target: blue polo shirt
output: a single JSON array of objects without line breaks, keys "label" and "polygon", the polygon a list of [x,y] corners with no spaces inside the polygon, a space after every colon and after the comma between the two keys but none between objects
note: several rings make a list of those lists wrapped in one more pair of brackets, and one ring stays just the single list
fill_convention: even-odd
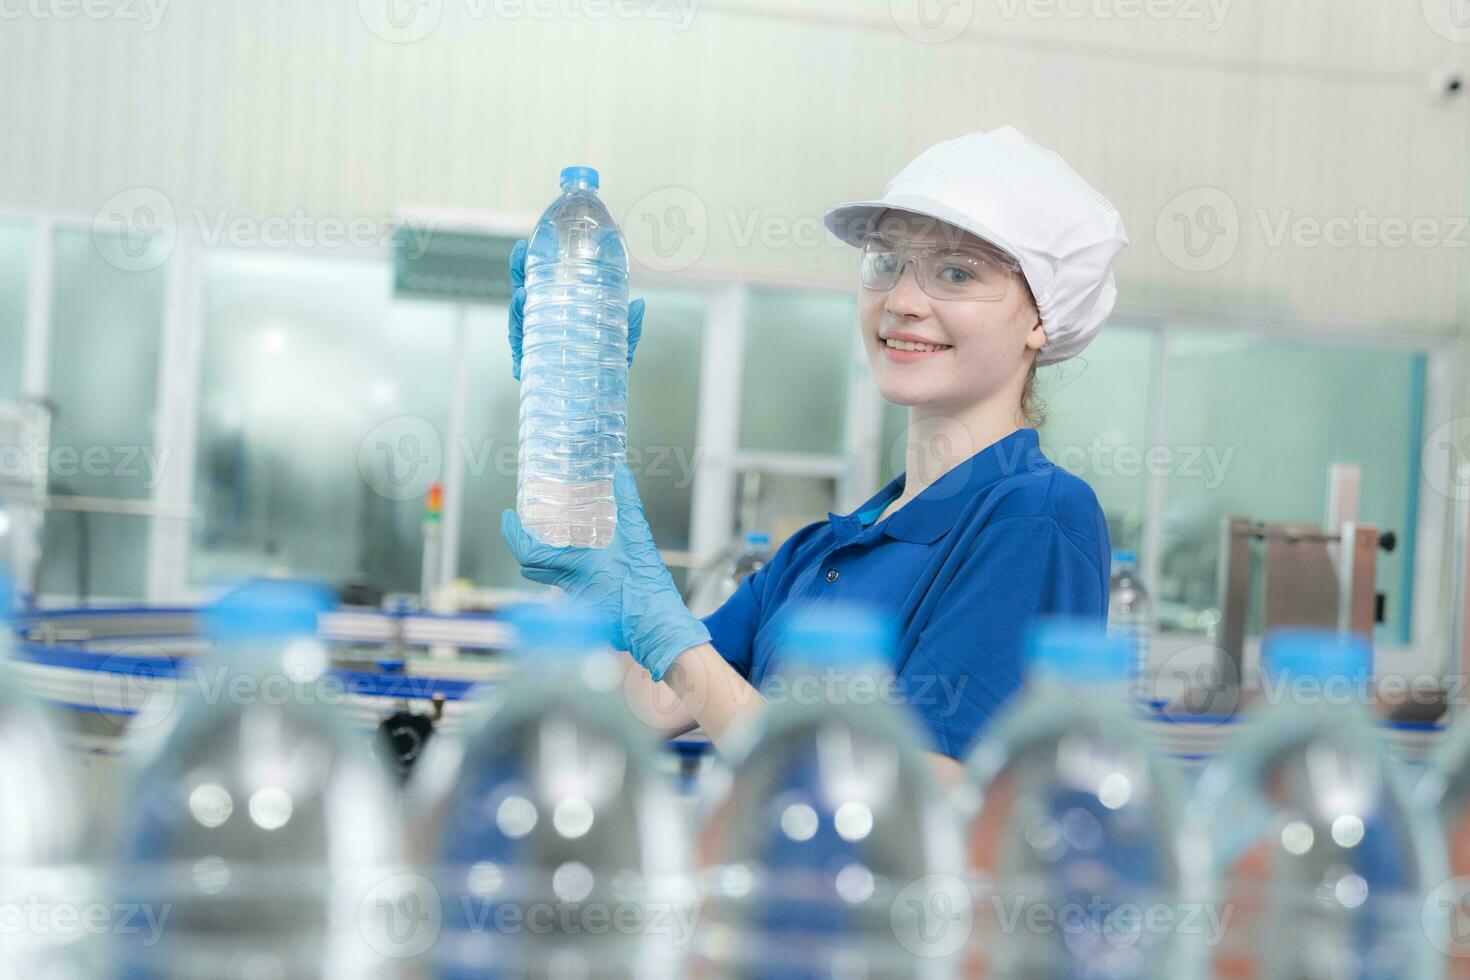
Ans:
[{"label": "blue polo shirt", "polygon": [[985,725],[1021,686],[1023,643],[1035,619],[1051,615],[1107,618],[1110,542],[1103,513],[1089,484],[1051,463],[1040,450],[1036,429],[1021,428],[962,462],[882,521],[873,521],[905,487],[902,474],[850,515],[835,515],[803,528],[787,539],[767,565],[746,579],[722,607],[704,619],[716,650],[757,688],[780,665],[770,621],[786,602],[834,599],[871,604],[889,615],[900,631],[894,668],[900,697],[911,708],[935,751],[960,759],[968,754]]}]

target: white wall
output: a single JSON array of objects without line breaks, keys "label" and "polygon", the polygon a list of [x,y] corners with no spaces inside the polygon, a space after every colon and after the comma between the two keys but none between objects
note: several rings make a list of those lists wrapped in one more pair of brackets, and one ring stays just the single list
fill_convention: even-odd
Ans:
[{"label": "white wall", "polygon": [[[1122,260],[1123,305],[1135,309],[1255,310],[1320,322],[1449,333],[1458,325],[1464,249],[1269,247],[1256,212],[1313,216],[1446,217],[1463,213],[1467,105],[1433,103],[1426,91],[1432,65],[1469,61],[1466,48],[1438,37],[1416,4],[1364,0],[1226,0],[1218,30],[1207,0],[1178,0],[1178,17],[1148,20],[1042,16],[1057,0],[956,1],[955,11],[976,8],[967,33],[947,43],[921,43],[899,29],[919,22],[895,15],[916,0],[698,0],[686,31],[663,19],[496,18],[492,0],[427,0],[438,27],[416,43],[389,44],[366,29],[363,18],[390,0],[260,0],[232,4],[171,0],[154,31],[133,20],[0,19],[0,201],[94,209],[120,190],[141,184],[165,190],[182,214],[228,208],[235,215],[383,216],[416,204],[533,214],[553,191],[556,168],[575,161],[600,166],[610,203],[637,225],[636,201],[664,187],[689,189],[708,214],[700,267],[848,282],[851,257],[830,241],[804,247],[740,238],[755,220],[806,231],[833,202],[879,191],[886,178],[924,146],[948,135],[1010,123],[1056,149],[1121,208],[1135,243]],[[1239,251],[1218,271],[1188,273],[1169,262],[1154,232],[1167,201],[1196,186],[1221,188],[1241,212]],[[1062,0],[1069,10],[1114,11],[1136,0]],[[596,0],[515,0],[592,10]],[[688,197],[654,197],[651,218]],[[58,9],[69,0],[26,0]]]}]

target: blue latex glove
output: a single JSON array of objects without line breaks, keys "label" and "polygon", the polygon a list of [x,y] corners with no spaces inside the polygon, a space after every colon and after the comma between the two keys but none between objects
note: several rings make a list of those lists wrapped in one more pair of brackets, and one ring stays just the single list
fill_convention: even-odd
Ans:
[{"label": "blue latex glove", "polygon": [[502,515],[501,530],[526,579],[562,588],[571,600],[590,605],[617,624],[614,640],[616,647],[627,650],[658,682],[681,652],[711,640],[708,628],[687,609],[655,546],[630,469],[620,461],[614,472],[614,491],[617,508],[617,528],[613,542],[606,548],[553,548],[538,541],[523,528],[515,511],[507,508]]},{"label": "blue latex glove", "polygon": [[[528,244],[526,240],[518,240],[513,247],[509,262],[509,272],[513,290],[509,311],[509,339],[512,355],[512,367],[514,380],[521,381],[521,369],[524,327],[523,320],[525,297],[525,260]],[[627,360],[630,367],[642,332],[645,304],[641,298],[630,301],[628,312],[628,349]]]}]

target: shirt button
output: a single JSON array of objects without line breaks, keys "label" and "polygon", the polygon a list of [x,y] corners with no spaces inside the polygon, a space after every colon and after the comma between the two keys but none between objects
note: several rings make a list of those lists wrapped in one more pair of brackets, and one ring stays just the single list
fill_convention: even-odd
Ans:
[{"label": "shirt button", "polygon": [[839,573],[837,569],[833,568],[827,572],[826,578],[829,583],[835,582],[839,578]]}]

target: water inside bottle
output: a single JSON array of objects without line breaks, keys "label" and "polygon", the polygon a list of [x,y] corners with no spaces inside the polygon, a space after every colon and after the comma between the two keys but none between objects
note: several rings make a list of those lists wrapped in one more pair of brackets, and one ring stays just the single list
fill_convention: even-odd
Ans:
[{"label": "water inside bottle", "polygon": [[627,352],[627,254],[618,227],[596,192],[598,175],[588,168],[570,168],[562,173],[562,194],[544,213],[530,240],[527,255],[519,442],[517,509],[526,530],[541,542],[556,547],[606,547],[612,543],[617,515],[611,473],[626,452]]},{"label": "water inside bottle", "polygon": [[616,510],[611,479],[582,483],[568,483],[547,479],[528,479],[522,483],[522,501],[519,510],[523,526],[539,540],[554,547],[608,547],[616,530]]}]

